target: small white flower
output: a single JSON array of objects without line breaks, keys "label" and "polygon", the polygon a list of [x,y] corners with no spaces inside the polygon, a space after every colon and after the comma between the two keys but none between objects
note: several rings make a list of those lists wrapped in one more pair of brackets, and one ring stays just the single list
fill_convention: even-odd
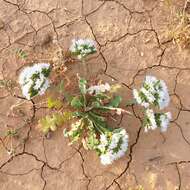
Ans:
[{"label": "small white flower", "polygon": [[161,80],[160,83],[160,88],[162,89],[159,94],[159,98],[158,102],[159,102],[160,109],[162,109],[168,106],[170,101],[170,99],[167,87],[164,81]]},{"label": "small white flower", "polygon": [[146,118],[147,118],[146,122],[147,122],[145,126],[145,131],[146,133],[149,129],[154,130],[157,128],[157,123],[156,122],[155,115],[152,109],[146,109]]},{"label": "small white flower", "polygon": [[139,95],[138,91],[135,89],[133,89],[133,95],[137,103],[140,104],[142,103],[141,97]]},{"label": "small white flower", "polygon": [[88,88],[87,91],[89,94],[93,94],[93,93],[97,94],[107,92],[105,91],[110,91],[111,88],[109,84],[108,83],[104,83],[106,84],[95,85]]},{"label": "small white flower", "polygon": [[108,165],[112,163],[113,161],[112,155],[108,153],[100,155],[101,163],[104,165]]},{"label": "small white flower", "polygon": [[161,132],[163,132],[167,131],[167,129],[172,118],[171,113],[169,112],[161,114],[160,113],[160,118],[159,118],[161,130]]},{"label": "small white flower", "polygon": [[86,57],[86,56],[91,54],[95,52],[96,52],[95,42],[93,40],[89,39],[77,39],[79,40],[73,39],[72,42],[72,44],[69,50],[72,51],[70,52],[76,55],[78,59],[82,59]]},{"label": "small white flower", "polygon": [[105,83],[105,85],[104,86],[106,91],[110,91],[111,87],[110,87],[109,83]]},{"label": "small white flower", "polygon": [[150,83],[155,83],[157,80],[157,78],[153,76],[149,75],[147,75],[145,79],[145,82]]},{"label": "small white flower", "polygon": [[46,77],[44,80],[44,81],[43,85],[39,88],[38,87],[39,93],[38,91],[39,95],[41,95],[45,94],[46,91],[49,87],[50,86],[49,81]]},{"label": "small white flower", "polygon": [[146,96],[146,97],[149,103],[153,103],[155,101],[155,97],[154,96],[151,92],[147,90],[143,87],[139,90]]},{"label": "small white flower", "polygon": [[142,99],[139,93],[135,88],[133,91],[133,95],[137,103],[141,105],[146,108],[149,107],[149,103]]},{"label": "small white flower", "polygon": [[98,149],[102,152],[104,152],[106,148],[106,147],[108,144],[108,140],[106,135],[102,134],[100,136],[100,142],[102,142],[98,145]]},{"label": "small white flower", "polygon": [[106,147],[108,143],[108,141],[106,135],[102,134],[101,133],[100,139],[101,143],[105,145]]}]

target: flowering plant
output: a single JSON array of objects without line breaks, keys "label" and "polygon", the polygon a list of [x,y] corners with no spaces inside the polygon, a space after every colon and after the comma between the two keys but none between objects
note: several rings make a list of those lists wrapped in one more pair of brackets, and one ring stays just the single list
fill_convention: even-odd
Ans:
[{"label": "flowering plant", "polygon": [[115,90],[120,86],[116,85],[109,85],[108,83],[87,87],[87,82],[85,79],[79,78],[79,84],[80,94],[72,98],[70,104],[76,111],[73,112],[73,116],[76,120],[71,126],[71,130],[64,130],[65,136],[71,138],[71,144],[79,140],[82,140],[83,145],[86,149],[95,150],[99,154],[102,164],[111,164],[115,160],[119,158],[124,155],[127,150],[128,144],[128,135],[125,130],[121,128],[114,129],[109,126],[106,121],[106,117],[110,112],[110,111],[120,115],[122,112],[131,114],[129,112],[123,109],[118,107],[122,99],[120,96],[114,95]]}]

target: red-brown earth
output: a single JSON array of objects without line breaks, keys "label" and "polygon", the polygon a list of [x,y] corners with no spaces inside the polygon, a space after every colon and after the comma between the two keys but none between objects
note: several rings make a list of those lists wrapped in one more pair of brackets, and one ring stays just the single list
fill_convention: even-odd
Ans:
[{"label": "red-brown earth", "polygon": [[[8,138],[0,144],[0,190],[121,190],[190,190],[190,102],[189,98],[190,88],[190,61],[189,50],[179,51],[178,47],[164,35],[170,18],[170,11],[163,0],[0,0],[0,57],[1,79],[7,82],[8,89],[2,85],[0,89],[0,136],[2,140],[6,130],[12,128],[19,128],[19,138]],[[47,109],[37,104],[44,98],[38,98],[21,105],[14,109],[12,106],[20,102],[21,93],[18,87],[11,88],[11,81],[17,81],[19,71],[24,65],[33,62],[51,61],[54,50],[59,45],[65,51],[69,48],[72,38],[91,38],[96,41],[99,52],[88,61],[88,67],[93,75],[106,81],[114,81],[122,84],[121,94],[125,100],[132,97],[132,88],[139,86],[146,74],[154,75],[166,81],[171,98],[171,103],[169,109],[172,113],[173,119],[167,132],[161,133],[157,130],[145,134],[138,116],[139,111],[137,106],[133,110],[136,116],[123,116],[118,124],[128,131],[130,138],[129,149],[127,155],[109,166],[103,166],[94,152],[84,150],[84,148],[68,146],[68,140],[63,137],[62,129],[57,130],[48,140],[36,128],[38,119],[48,113]],[[16,57],[15,52],[19,47],[29,54],[27,60],[21,60]],[[66,75],[70,73],[74,74],[77,64],[70,64]],[[177,0],[173,3],[179,10],[183,8],[184,1]],[[10,156],[7,151],[13,146],[15,152]]]}]

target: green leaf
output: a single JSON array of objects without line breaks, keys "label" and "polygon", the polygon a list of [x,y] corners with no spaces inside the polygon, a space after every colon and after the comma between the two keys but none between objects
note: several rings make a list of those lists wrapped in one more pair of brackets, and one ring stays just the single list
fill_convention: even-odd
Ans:
[{"label": "green leaf", "polygon": [[48,107],[48,108],[52,109],[53,108],[60,109],[63,105],[62,101],[58,100],[59,99],[54,99],[50,97],[49,97],[47,101]]},{"label": "green leaf", "polygon": [[42,69],[42,73],[45,77],[49,77],[51,70],[50,68],[46,69],[48,68],[44,68]]},{"label": "green leaf", "polygon": [[110,107],[112,107],[117,108],[121,102],[122,100],[121,96],[115,96],[113,100],[107,105]]},{"label": "green leaf", "polygon": [[85,79],[80,78],[79,81],[79,87],[81,94],[84,94],[82,95],[86,94],[87,90],[86,88],[87,82]]},{"label": "green leaf", "polygon": [[96,101],[92,102],[92,107],[97,108],[98,108],[102,105],[99,103],[101,102]]},{"label": "green leaf", "polygon": [[105,122],[105,118],[104,117],[97,114],[91,111],[88,113],[88,114],[96,120],[98,121]]},{"label": "green leaf", "polygon": [[90,111],[89,113],[88,111],[88,116],[91,121],[92,121],[95,128],[99,133],[104,133],[109,131],[112,129],[109,129],[105,120],[105,118]]},{"label": "green leaf", "polygon": [[71,102],[71,106],[74,108],[79,109],[83,107],[84,105],[81,99],[81,97],[74,97]]}]

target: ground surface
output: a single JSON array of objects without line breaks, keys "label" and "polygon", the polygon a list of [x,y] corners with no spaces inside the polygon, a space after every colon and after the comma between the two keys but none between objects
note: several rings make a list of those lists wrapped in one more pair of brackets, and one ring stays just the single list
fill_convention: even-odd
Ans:
[{"label": "ground surface", "polygon": [[[6,144],[0,143],[0,190],[7,190],[56,190],[122,190],[134,190],[141,186],[146,190],[190,190],[190,102],[189,98],[190,88],[190,58],[188,50],[181,51],[169,40],[163,35],[169,16],[168,7],[160,0],[109,0],[105,1],[91,0],[0,0],[0,57],[1,79],[17,80],[19,69],[25,64],[35,61],[48,61],[51,57],[49,53],[58,42],[65,51],[69,46],[71,39],[78,37],[94,39],[97,43],[99,51],[89,62],[90,72],[107,81],[113,79],[123,84],[122,94],[126,98],[131,96],[131,89],[139,85],[146,74],[151,74],[165,80],[168,85],[171,97],[171,106],[167,109],[172,111],[173,120],[168,131],[161,135],[159,131],[154,131],[147,134],[140,128],[141,124],[138,115],[138,108],[134,108],[135,117],[124,116],[118,124],[127,129],[130,136],[130,146],[127,156],[119,160],[112,165],[107,167],[101,165],[97,156],[92,152],[88,152],[81,148],[67,146],[68,142],[62,135],[62,129],[53,134],[50,139],[44,138],[35,127],[37,119],[46,113],[46,109],[36,104],[38,99],[21,105],[20,110],[11,110],[12,105],[19,102],[21,94],[17,88],[11,93],[3,88],[0,89],[0,132],[2,137],[6,129],[14,127],[21,128],[18,139],[7,139]],[[15,51],[18,47],[24,49],[29,55],[28,61],[18,60],[15,56]],[[15,152],[13,156],[7,154],[6,148],[10,149],[12,142]],[[179,9],[183,7],[183,1],[176,0],[176,5]]]}]

